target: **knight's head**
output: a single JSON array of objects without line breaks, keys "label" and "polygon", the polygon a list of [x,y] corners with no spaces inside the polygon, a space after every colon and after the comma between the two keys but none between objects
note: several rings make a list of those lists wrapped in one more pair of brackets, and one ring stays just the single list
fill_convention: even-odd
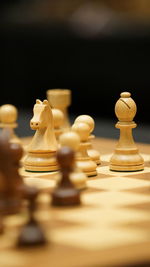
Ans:
[{"label": "knight's head", "polygon": [[43,102],[37,99],[33,109],[33,117],[30,122],[30,125],[31,129],[36,130],[38,129],[47,127],[50,122],[50,117],[53,117],[51,116],[50,115],[51,111],[49,103],[47,100],[44,100]]}]

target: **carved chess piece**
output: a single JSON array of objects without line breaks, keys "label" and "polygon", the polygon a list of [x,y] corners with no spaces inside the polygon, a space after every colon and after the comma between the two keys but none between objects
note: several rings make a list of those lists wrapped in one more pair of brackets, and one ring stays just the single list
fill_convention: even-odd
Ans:
[{"label": "carved chess piece", "polygon": [[[75,153],[75,158],[76,160],[76,155],[80,145],[80,138],[78,134],[72,131],[68,131],[68,132],[63,133],[59,138],[60,147],[70,147]],[[70,178],[73,183],[77,189],[82,189],[86,188],[86,184],[87,178],[86,174],[80,170],[77,166],[76,162],[75,162],[73,171],[70,175]],[[60,177],[59,179],[61,179]]]},{"label": "carved chess piece", "polygon": [[64,115],[62,111],[58,109],[52,109],[53,118],[54,122],[54,130],[57,141],[59,140],[59,136],[63,133],[64,129],[62,127],[64,120]]},{"label": "carved chess piece", "polygon": [[0,136],[0,213],[3,214],[14,214],[20,212],[20,210],[22,206],[22,199],[23,199],[26,187],[23,182],[23,180],[19,174],[18,172],[20,160],[23,154],[23,152],[22,148],[19,144],[15,143],[10,143],[9,140],[9,130],[7,129],[6,128]]},{"label": "carved chess piece", "polygon": [[36,130],[36,132],[27,148],[27,154],[24,160],[24,166],[25,170],[34,172],[54,171],[58,170],[58,165],[56,160],[57,142],[55,136],[54,129],[52,112],[49,104],[47,100],[41,101],[36,99],[36,103],[33,110],[34,115],[30,122],[30,125],[33,130]]},{"label": "carved chess piece", "polygon": [[71,183],[70,175],[73,171],[74,167],[74,163],[75,159],[74,152],[71,148],[67,147],[62,147],[64,148],[59,149],[57,153],[57,160],[60,166],[60,171],[62,175],[62,177],[59,183],[52,193],[52,205],[57,206],[66,206],[79,205],[80,203],[80,195],[79,191],[75,188],[72,182]]},{"label": "carved chess piece", "polygon": [[32,187],[28,187],[28,189],[26,193],[26,198],[28,201],[28,207],[27,205],[28,213],[28,220],[22,228],[20,233],[19,234],[17,242],[17,246],[20,247],[30,247],[34,246],[45,245],[47,242],[43,230],[37,220],[35,216],[35,213],[37,209],[36,200],[39,193],[37,189]]},{"label": "carved chess piece", "polygon": [[79,122],[81,123],[76,122],[72,127],[72,130],[79,134],[80,138],[80,145],[77,154],[76,161],[77,165],[86,175],[90,177],[91,176],[96,176],[97,174],[97,169],[96,171],[97,165],[89,156],[87,152],[89,147],[89,141],[88,143],[90,132],[90,128],[88,124],[87,123]]},{"label": "carved chess piece", "polygon": [[64,119],[63,128],[67,129],[70,128],[70,125],[68,113],[68,107],[70,106],[71,102],[71,90],[67,89],[49,89],[51,90],[47,90],[47,97],[50,104],[52,108],[59,109],[63,112],[64,116]]},{"label": "carved chess piece", "polygon": [[115,150],[114,154],[110,160],[110,170],[117,171],[139,171],[144,169],[144,161],[137,148],[134,141],[132,134],[132,129],[136,127],[137,126],[135,122],[133,120],[136,114],[137,109],[136,105],[134,101],[131,97],[131,94],[127,92],[122,92],[120,98],[117,102],[115,106],[115,112],[117,117],[119,121],[116,125],[116,128],[120,129],[120,138]]},{"label": "carved chess piece", "polygon": [[81,122],[86,123],[88,124],[90,128],[90,135],[88,140],[89,144],[89,147],[87,152],[91,159],[96,162],[97,165],[100,165],[101,164],[100,159],[100,153],[96,150],[93,148],[92,140],[96,137],[95,136],[91,134],[93,132],[95,125],[95,123],[92,117],[88,115],[81,115],[77,117],[74,123]]},{"label": "carved chess piece", "polygon": [[10,142],[14,143],[18,143],[21,144],[21,140],[19,139],[15,133],[14,129],[17,128],[18,124],[17,123],[18,112],[15,106],[14,106],[10,104],[5,104],[0,107],[0,128],[2,128],[2,132],[5,128],[9,128],[10,134]]}]

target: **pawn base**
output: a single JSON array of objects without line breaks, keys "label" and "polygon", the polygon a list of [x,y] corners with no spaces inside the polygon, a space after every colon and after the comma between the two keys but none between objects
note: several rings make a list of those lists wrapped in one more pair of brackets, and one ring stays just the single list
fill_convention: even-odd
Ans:
[{"label": "pawn base", "polygon": [[83,171],[88,177],[92,176],[96,176],[97,174],[97,169],[96,171],[97,165],[94,161],[93,161],[89,159],[85,160],[77,160],[77,167]]},{"label": "pawn base", "polygon": [[97,176],[97,171],[86,172],[85,170],[85,173],[88,177]]},{"label": "pawn base", "polygon": [[131,172],[140,171],[144,170],[144,164],[139,164],[141,165],[132,165],[134,166],[128,165],[124,166],[118,165],[110,165],[110,169],[111,171],[126,172]]},{"label": "pawn base", "polygon": [[52,205],[55,206],[68,206],[79,205],[80,203],[80,195],[78,191],[79,190],[77,190],[73,188],[71,189],[65,188],[61,189],[59,189],[53,192],[52,195]]},{"label": "pawn base", "polygon": [[43,232],[39,224],[35,221],[29,221],[21,230],[21,232],[18,239],[17,246],[20,247],[33,247],[41,245],[45,245],[47,242]]},{"label": "pawn base", "polygon": [[86,152],[88,152],[88,156],[98,165],[102,164],[101,163],[100,158],[100,153],[97,151],[93,149],[90,149]]}]

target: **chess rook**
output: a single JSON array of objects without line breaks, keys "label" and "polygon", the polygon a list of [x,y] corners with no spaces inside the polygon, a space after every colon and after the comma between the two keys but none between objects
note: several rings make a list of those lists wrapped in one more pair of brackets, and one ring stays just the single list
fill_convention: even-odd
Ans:
[{"label": "chess rook", "polygon": [[144,161],[137,148],[134,141],[132,134],[132,129],[137,127],[136,123],[133,120],[136,114],[137,109],[136,105],[134,101],[131,97],[131,94],[127,92],[123,92],[125,93],[121,93],[121,97],[120,98],[117,102],[115,106],[115,112],[117,117],[119,121],[116,125],[116,128],[120,129],[120,138],[113,155],[110,160],[110,170],[117,171],[139,171],[144,169]]},{"label": "chess rook", "polygon": [[70,106],[71,102],[71,90],[67,89],[49,89],[51,90],[47,90],[47,98],[52,108],[59,109],[63,112],[64,116],[63,128],[67,129],[70,128],[70,125],[68,113],[68,107]]}]

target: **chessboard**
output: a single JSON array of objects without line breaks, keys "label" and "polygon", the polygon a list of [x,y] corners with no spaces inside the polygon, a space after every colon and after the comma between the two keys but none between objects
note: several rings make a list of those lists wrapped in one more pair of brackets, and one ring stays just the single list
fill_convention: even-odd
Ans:
[{"label": "chessboard", "polygon": [[[52,207],[50,203],[51,199],[50,193],[53,189],[56,183],[55,177],[56,173],[32,173],[23,179],[27,185],[34,185],[43,190],[43,194],[38,198],[39,208],[36,215],[44,230],[48,242],[45,246],[23,249],[15,247],[20,228],[26,219],[26,214],[9,216],[5,220],[5,233],[1,235],[0,248],[1,252],[0,261],[0,267],[31,267],[35,266],[40,267],[48,266],[57,267],[67,267],[120,266],[126,266],[136,264],[150,263],[150,153],[150,145],[142,144],[137,144],[145,161],[145,167],[144,171],[132,172],[114,172],[109,170],[109,160],[116,144],[115,140],[96,138],[94,141],[94,147],[101,152],[101,165],[97,167],[98,176],[88,178],[87,184],[87,188],[81,192],[82,205],[75,207]],[[28,143],[30,138],[22,138],[24,145]]]}]

